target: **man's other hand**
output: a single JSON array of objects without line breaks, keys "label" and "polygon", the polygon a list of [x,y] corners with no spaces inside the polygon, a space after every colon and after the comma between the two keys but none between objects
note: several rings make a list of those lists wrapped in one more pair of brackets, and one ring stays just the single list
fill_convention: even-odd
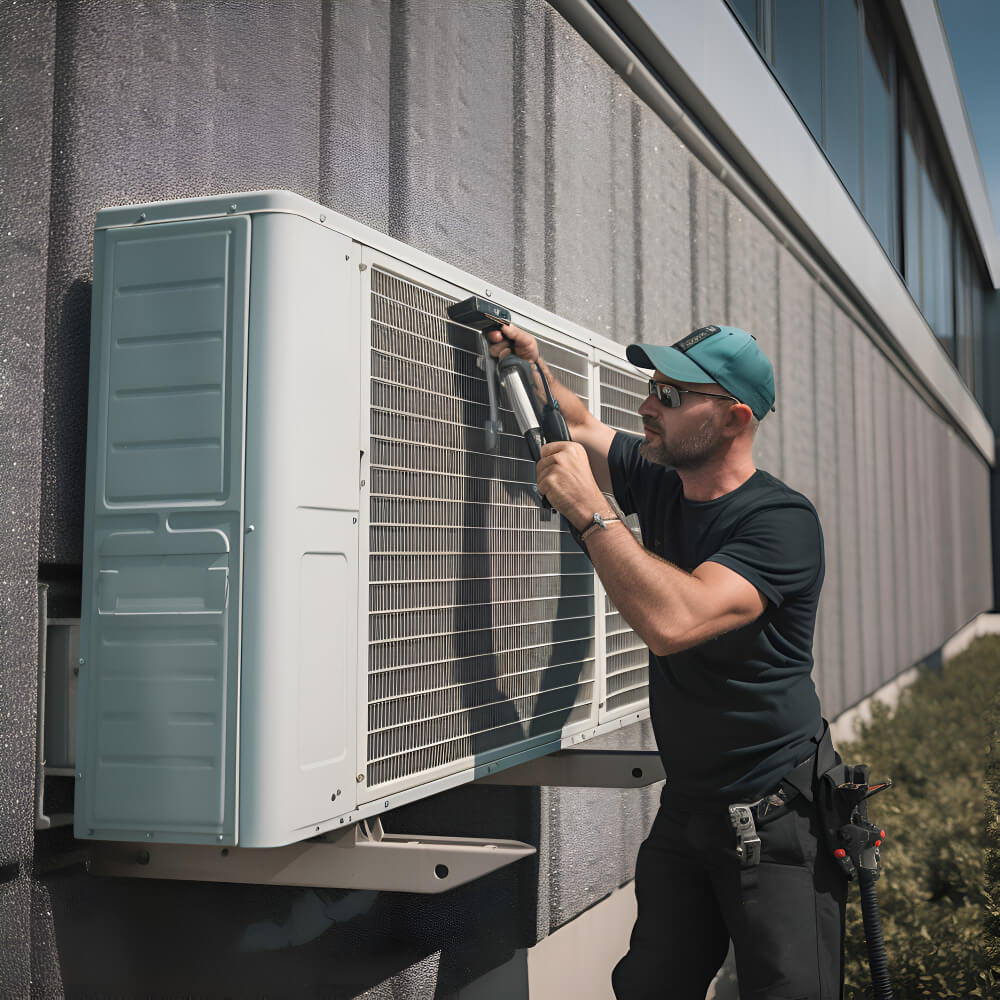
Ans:
[{"label": "man's other hand", "polygon": [[499,360],[511,353],[512,347],[517,356],[531,363],[537,362],[539,355],[538,345],[534,336],[510,324],[505,324],[498,330],[489,331],[486,335],[490,344],[490,352],[493,357]]},{"label": "man's other hand", "polygon": [[608,505],[593,475],[586,450],[578,443],[570,441],[561,441],[545,444],[541,451],[541,458],[536,467],[536,476],[539,491],[559,513],[567,517],[575,527],[581,530],[591,523],[594,512],[606,510]]}]

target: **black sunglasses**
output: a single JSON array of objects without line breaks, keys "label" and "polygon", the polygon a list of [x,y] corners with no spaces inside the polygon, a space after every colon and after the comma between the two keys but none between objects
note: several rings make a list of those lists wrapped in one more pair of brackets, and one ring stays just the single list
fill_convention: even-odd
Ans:
[{"label": "black sunglasses", "polygon": [[648,383],[649,395],[655,396],[660,403],[668,408],[679,407],[682,402],[682,394],[686,393],[705,396],[718,399],[726,399],[736,403],[741,403],[738,399],[730,395],[710,393],[687,389],[683,389],[668,383],[659,382],[651,378]]}]

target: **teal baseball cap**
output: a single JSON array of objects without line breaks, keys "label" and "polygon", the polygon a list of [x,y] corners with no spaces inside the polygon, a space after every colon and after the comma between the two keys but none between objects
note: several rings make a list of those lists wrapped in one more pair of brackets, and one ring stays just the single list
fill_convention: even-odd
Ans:
[{"label": "teal baseball cap", "polygon": [[774,410],[775,392],[772,365],[751,334],[734,327],[711,325],[697,329],[673,345],[632,344],[626,350],[627,359],[638,368],[653,369],[674,380],[697,384],[717,383],[729,394],[750,407],[758,421]]}]

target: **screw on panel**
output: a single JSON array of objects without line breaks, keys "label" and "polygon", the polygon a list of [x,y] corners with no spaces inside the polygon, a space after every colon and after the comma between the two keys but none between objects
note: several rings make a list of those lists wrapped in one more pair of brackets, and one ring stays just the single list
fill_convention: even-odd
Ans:
[{"label": "screw on panel", "polygon": [[79,780],[83,780],[83,776],[82,772],[78,771],[76,774],[76,778]]},{"label": "screw on panel", "polygon": [[357,524],[358,522],[358,518],[356,517],[352,517],[352,524]]},{"label": "screw on panel", "polygon": [[145,865],[149,864],[150,856],[148,851],[138,851],[136,857],[136,863],[140,865]]},{"label": "screw on panel", "polygon": [[487,297],[491,297],[492,295],[492,290],[488,288],[484,291]]},{"label": "screw on panel", "polygon": [[146,213],[140,213],[136,220],[137,223],[140,223],[146,220]]},{"label": "screw on panel", "polygon": [[356,780],[358,783],[362,783],[364,780],[364,774],[358,774]]},{"label": "screw on panel", "polygon": [[368,265],[364,263],[360,263],[362,264],[359,264],[359,271],[363,271],[367,269]]},{"label": "screw on panel", "polygon": [[320,214],[319,219],[321,223],[326,221],[326,217],[325,214]]},{"label": "screw on panel", "polygon": [[219,842],[223,841],[224,837],[223,835],[218,835],[217,838]]},{"label": "screw on panel", "polygon": [[366,484],[366,480],[362,479],[360,484],[363,488]]},{"label": "screw on panel", "polygon": [[229,848],[223,848],[221,851],[221,856],[224,857],[228,857],[230,852],[229,853]]},{"label": "screw on panel", "polygon": [[152,833],[148,832],[145,835],[146,839],[151,839],[152,837]]},{"label": "screw on panel", "polygon": [[246,534],[254,533],[255,529],[255,525],[251,524],[249,524],[246,529]]},{"label": "screw on panel", "polygon": [[237,205],[238,204],[234,203],[229,206],[228,210],[229,214],[235,212],[237,208]]}]

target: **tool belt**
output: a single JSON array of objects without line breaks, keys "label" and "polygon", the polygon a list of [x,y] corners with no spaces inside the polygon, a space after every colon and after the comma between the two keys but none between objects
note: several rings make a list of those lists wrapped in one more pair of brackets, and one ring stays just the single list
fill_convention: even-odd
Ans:
[{"label": "tool belt", "polygon": [[742,869],[753,868],[760,861],[760,839],[755,825],[774,811],[786,805],[800,794],[810,803],[816,801],[816,793],[819,792],[819,805],[825,831],[831,827],[824,812],[824,803],[834,801],[837,797],[831,794],[844,779],[843,775],[846,770],[838,753],[834,750],[827,721],[823,720],[823,730],[813,741],[817,746],[816,751],[783,778],[775,792],[749,803],[733,803],[728,806],[730,823],[737,838],[736,852]]}]

